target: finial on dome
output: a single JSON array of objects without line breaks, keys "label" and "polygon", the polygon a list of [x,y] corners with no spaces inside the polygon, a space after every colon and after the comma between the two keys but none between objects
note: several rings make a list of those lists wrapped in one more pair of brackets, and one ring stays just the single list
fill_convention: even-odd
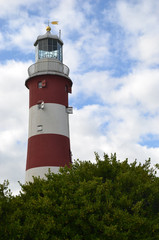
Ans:
[{"label": "finial on dome", "polygon": [[51,31],[51,27],[49,25],[46,27],[46,31],[49,32]]}]

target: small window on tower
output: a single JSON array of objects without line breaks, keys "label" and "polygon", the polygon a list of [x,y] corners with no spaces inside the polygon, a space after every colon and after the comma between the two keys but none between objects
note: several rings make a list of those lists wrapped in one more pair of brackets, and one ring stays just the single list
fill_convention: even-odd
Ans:
[{"label": "small window on tower", "polygon": [[38,88],[42,88],[46,87],[46,80],[41,80],[43,81],[38,82]]},{"label": "small window on tower", "polygon": [[42,88],[42,82],[38,82],[38,88]]},{"label": "small window on tower", "polygon": [[37,132],[41,132],[43,129],[43,125],[37,125]]}]

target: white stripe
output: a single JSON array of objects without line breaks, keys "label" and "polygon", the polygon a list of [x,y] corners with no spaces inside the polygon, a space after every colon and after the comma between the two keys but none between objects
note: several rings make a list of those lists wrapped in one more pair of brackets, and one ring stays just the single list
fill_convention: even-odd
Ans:
[{"label": "white stripe", "polygon": [[39,110],[38,105],[36,105],[32,106],[29,111],[29,132],[28,137],[29,137],[40,134],[56,134],[63,135],[69,138],[69,130],[68,113],[66,112],[66,108],[64,105],[52,103],[44,103],[44,108]]},{"label": "white stripe", "polygon": [[38,167],[36,168],[32,168],[27,170],[26,173],[25,178],[25,182],[33,182],[33,176],[36,177],[38,177],[46,179],[45,173],[46,174],[48,174],[49,169],[51,170],[49,171],[56,173],[56,175],[59,171],[59,167]]}]

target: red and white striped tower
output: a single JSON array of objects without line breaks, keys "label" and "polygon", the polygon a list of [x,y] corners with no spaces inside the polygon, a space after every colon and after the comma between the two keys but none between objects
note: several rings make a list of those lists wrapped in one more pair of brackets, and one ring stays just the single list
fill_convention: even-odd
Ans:
[{"label": "red and white striped tower", "polygon": [[26,168],[26,182],[33,181],[32,176],[39,176],[43,178],[49,169],[55,173],[57,173],[60,167],[71,164],[71,156],[69,132],[69,127],[68,114],[72,112],[72,108],[68,106],[68,93],[71,93],[72,83],[71,79],[69,77],[69,68],[62,63],[63,59],[63,50],[62,52],[63,43],[60,36],[50,34],[51,29],[49,25],[46,29],[46,34],[39,36],[38,37],[34,45],[36,49],[36,62],[28,68],[29,77],[26,81],[25,84],[29,91],[29,123],[28,144]]}]

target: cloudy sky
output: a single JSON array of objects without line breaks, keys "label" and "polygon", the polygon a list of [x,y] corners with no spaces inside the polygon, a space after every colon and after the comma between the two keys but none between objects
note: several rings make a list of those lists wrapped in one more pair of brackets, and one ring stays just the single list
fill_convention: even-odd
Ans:
[{"label": "cloudy sky", "polygon": [[118,159],[123,160],[128,157],[130,162],[136,160],[142,162],[150,157],[153,165],[159,162],[159,38],[159,1],[153,0],[65,0],[0,0],[0,124],[0,183],[9,178],[11,190],[15,193],[20,189],[18,181],[24,183],[28,132],[28,101],[29,93],[24,83],[28,76],[26,71],[30,65],[35,62],[34,43],[38,35],[44,35],[48,20],[58,20],[60,25],[52,27],[52,33],[56,35],[61,28],[64,45],[64,62],[70,69],[70,76],[73,82],[73,92],[70,96],[70,104],[74,109],[74,114],[70,116],[70,133],[72,150],[74,159],[94,161],[94,151],[98,152],[102,156],[104,152],[109,154],[116,152]]}]

